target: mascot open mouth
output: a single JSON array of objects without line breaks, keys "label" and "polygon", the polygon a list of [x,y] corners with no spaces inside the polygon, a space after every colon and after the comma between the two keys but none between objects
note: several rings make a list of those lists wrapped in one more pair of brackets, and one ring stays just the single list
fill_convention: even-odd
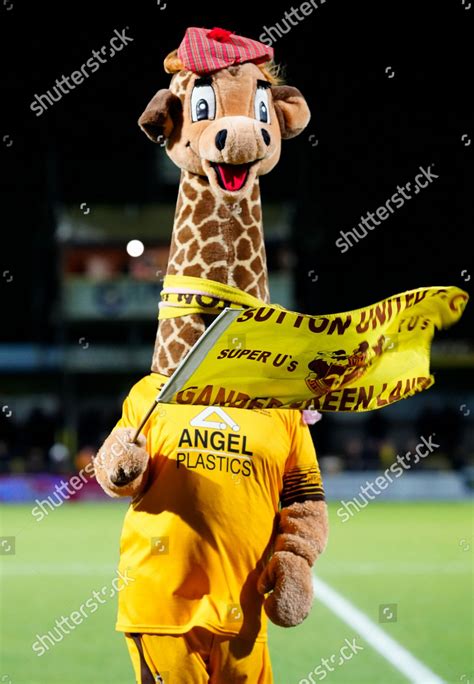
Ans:
[{"label": "mascot open mouth", "polygon": [[212,166],[215,170],[219,186],[228,191],[239,191],[244,185],[248,177],[251,163],[242,164],[212,163]]}]

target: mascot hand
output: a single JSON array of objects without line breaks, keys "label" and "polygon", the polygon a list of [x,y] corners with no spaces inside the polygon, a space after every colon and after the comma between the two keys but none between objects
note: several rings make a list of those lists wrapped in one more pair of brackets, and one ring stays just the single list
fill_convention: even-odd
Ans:
[{"label": "mascot hand", "polygon": [[271,591],[264,603],[264,608],[267,615],[274,624],[283,627],[289,627],[298,625],[306,618],[310,611],[313,599],[312,578],[311,568],[305,559],[291,552],[279,551],[274,554],[265,568],[258,582],[258,590],[262,595]]},{"label": "mascot hand", "polygon": [[274,553],[259,579],[257,587],[261,595],[273,591],[265,600],[264,607],[269,618],[273,623],[284,627],[295,626],[305,619],[311,608],[313,596],[311,569],[316,560],[326,547],[328,535],[328,523],[327,506],[324,501],[308,500],[302,503],[295,503],[282,509],[279,514],[278,532],[274,544]]},{"label": "mascot hand", "polygon": [[137,496],[145,486],[149,465],[149,456],[145,449],[147,439],[142,435],[138,436],[137,445],[131,442],[135,430],[131,428],[118,428],[111,433],[96,456],[94,462],[96,478],[106,493],[112,496]]}]

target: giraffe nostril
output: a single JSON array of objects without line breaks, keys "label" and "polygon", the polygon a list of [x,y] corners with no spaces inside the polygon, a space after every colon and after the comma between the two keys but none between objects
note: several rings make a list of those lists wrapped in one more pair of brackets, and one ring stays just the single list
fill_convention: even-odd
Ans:
[{"label": "giraffe nostril", "polygon": [[266,145],[269,146],[271,142],[271,138],[270,135],[267,130],[262,128],[261,131],[263,139]]},{"label": "giraffe nostril", "polygon": [[222,151],[224,148],[226,142],[227,134],[227,130],[223,129],[216,134],[215,143],[218,150]]}]

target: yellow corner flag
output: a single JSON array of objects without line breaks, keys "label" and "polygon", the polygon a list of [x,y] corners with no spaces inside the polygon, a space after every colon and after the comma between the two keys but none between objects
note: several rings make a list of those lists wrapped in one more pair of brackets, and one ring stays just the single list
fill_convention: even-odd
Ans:
[{"label": "yellow corner flag", "polygon": [[227,309],[230,323],[209,329],[186,358],[159,396],[159,402],[224,406],[252,409],[285,408],[302,409],[311,407],[323,411],[367,411],[388,405],[431,386],[434,380],[430,372],[430,346],[435,330],[449,327],[460,318],[468,300],[468,294],[457,287],[429,287],[412,290],[390,297],[376,304],[346,313],[310,316],[267,305],[240,310]]}]

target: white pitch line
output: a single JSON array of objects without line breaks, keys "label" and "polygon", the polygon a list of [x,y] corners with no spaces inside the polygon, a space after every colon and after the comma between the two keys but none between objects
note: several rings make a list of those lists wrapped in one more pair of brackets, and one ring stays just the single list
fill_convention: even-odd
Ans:
[{"label": "white pitch line", "polygon": [[327,566],[332,575],[338,574],[349,575],[366,575],[383,573],[423,575],[434,574],[438,575],[443,574],[472,574],[472,565],[467,561],[449,561],[447,562],[434,563],[372,562],[362,562],[358,563],[346,562],[334,562]]},{"label": "white pitch line", "polygon": [[354,629],[381,655],[399,671],[406,676],[408,680],[414,684],[445,684],[445,682],[384,631],[350,602],[319,578],[313,577],[313,582],[316,598],[327,607],[343,621]]},{"label": "white pitch line", "polygon": [[10,564],[5,562],[0,568],[0,577],[5,576],[58,576],[67,575],[76,576],[87,575],[91,576],[98,575],[113,575],[116,570],[114,566],[109,564],[105,565],[73,563],[72,564],[56,563],[44,563],[16,564],[14,563]]}]

